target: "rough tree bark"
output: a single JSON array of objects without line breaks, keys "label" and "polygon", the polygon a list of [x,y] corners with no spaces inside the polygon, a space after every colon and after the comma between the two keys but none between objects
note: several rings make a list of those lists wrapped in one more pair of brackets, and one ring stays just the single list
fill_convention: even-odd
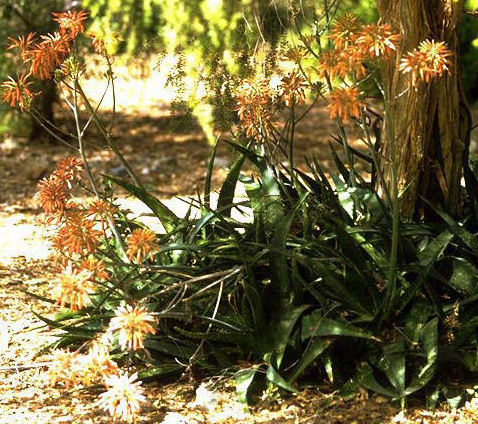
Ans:
[{"label": "rough tree bark", "polygon": [[[457,60],[458,52],[458,41],[457,30],[463,10],[464,0],[376,0],[382,23],[388,23],[402,34],[403,41],[397,52],[396,60],[384,65],[383,74],[383,83],[386,95],[392,104],[386,121],[382,145],[383,167],[386,180],[390,182],[392,177],[392,143],[395,143],[395,152],[398,166],[397,175],[399,193],[405,191],[399,207],[403,216],[424,219],[432,214],[422,199],[423,198],[446,209],[450,213],[455,216],[460,215],[460,184],[462,176],[463,162],[467,157],[468,144],[466,139],[470,124],[469,119],[469,111],[461,85]],[[446,42],[449,49],[455,53],[451,59],[451,73],[428,84],[421,83],[417,90],[410,89],[411,79],[410,75],[404,75],[397,70],[402,56],[415,48],[426,39]]]}]

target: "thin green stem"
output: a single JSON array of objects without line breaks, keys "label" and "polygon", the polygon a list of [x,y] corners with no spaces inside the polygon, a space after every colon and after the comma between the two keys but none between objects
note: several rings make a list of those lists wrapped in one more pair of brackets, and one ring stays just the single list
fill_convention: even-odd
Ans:
[{"label": "thin green stem", "polygon": [[144,186],[136,175],[127,161],[121,153],[104,127],[97,115],[97,114],[89,101],[80,84],[76,84],[76,88],[81,96],[89,112],[93,117],[94,122],[108,145],[119,159],[122,164],[133,181],[137,186],[144,189]]},{"label": "thin green stem", "polygon": [[[95,179],[90,167],[86,154],[84,147],[83,138],[83,130],[82,132],[78,111],[78,100],[77,96],[78,92],[77,88],[79,84],[77,78],[75,78],[74,83],[73,97],[74,101],[73,108],[73,113],[75,120],[76,125],[77,135],[79,146],[79,152],[81,156],[87,175],[97,199],[101,199],[100,193]],[[128,260],[126,253],[124,249],[124,244],[117,230],[114,222],[111,217],[107,217],[108,224],[112,233],[116,240],[124,256],[125,260]]]}]

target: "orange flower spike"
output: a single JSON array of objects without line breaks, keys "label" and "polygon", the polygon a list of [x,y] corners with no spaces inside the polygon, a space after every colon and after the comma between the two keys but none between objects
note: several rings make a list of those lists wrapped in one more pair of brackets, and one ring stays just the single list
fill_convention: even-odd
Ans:
[{"label": "orange flower spike", "polygon": [[445,73],[449,73],[450,72],[449,68],[450,64],[449,57],[453,56],[453,53],[449,50],[444,42],[436,42],[433,40],[424,40],[419,46],[418,51],[424,54],[427,61],[428,67],[432,69],[436,76],[441,76]]},{"label": "orange flower spike", "polygon": [[420,80],[427,83],[433,78],[442,76],[446,73],[450,73],[450,58],[453,54],[446,46],[445,42],[438,42],[426,40],[420,44],[418,48],[413,51],[408,53],[401,61],[399,69],[403,74],[410,74],[412,79],[411,84],[416,89]]},{"label": "orange flower spike", "polygon": [[101,200],[96,200],[91,203],[89,207],[87,212],[89,216],[96,220],[100,221],[102,228],[103,233],[105,233],[107,227],[106,224],[107,222],[113,215],[117,210],[115,206],[105,201],[100,199]]},{"label": "orange flower spike", "polygon": [[336,20],[334,24],[331,29],[330,38],[333,41],[336,48],[339,49],[345,48],[354,43],[358,37],[360,32],[363,28],[363,24],[359,17],[352,13],[346,12]]},{"label": "orange flower spike", "polygon": [[52,364],[49,368],[48,375],[51,385],[54,386],[60,381],[64,383],[67,387],[71,387],[76,384],[78,379],[75,371],[80,357],[78,353],[60,350],[54,352]]},{"label": "orange flower spike", "polygon": [[94,382],[98,382],[114,375],[119,375],[119,369],[117,364],[111,360],[108,350],[106,347],[95,342],[93,342],[87,354],[83,357],[81,375],[82,379],[81,383],[85,386],[89,386]]},{"label": "orange flower spike", "polygon": [[366,58],[360,50],[353,46],[352,46],[345,49],[339,53],[341,60],[347,67],[348,73],[354,73],[356,78],[358,79],[365,76],[367,73],[367,71],[363,64],[363,63]]},{"label": "orange flower spike", "polygon": [[93,278],[101,280],[108,280],[110,276],[108,272],[105,267],[104,260],[98,260],[93,257],[91,257],[82,261],[80,265],[81,269],[88,271],[92,273]]},{"label": "orange flower spike", "polygon": [[85,31],[84,21],[88,18],[88,13],[84,11],[67,11],[69,12],[51,13],[54,17],[54,21],[58,23],[60,28],[60,33],[64,36],[68,36],[72,39],[76,38],[78,34],[84,33]]},{"label": "orange flower spike", "polygon": [[60,161],[59,161],[53,174],[56,177],[61,180],[66,182],[69,188],[71,188],[73,182],[81,181],[81,174],[83,170],[83,162],[79,158],[72,156],[61,159]]},{"label": "orange flower spike", "polygon": [[35,96],[39,93],[33,93],[29,88],[32,83],[31,81],[28,81],[28,75],[22,74],[16,81],[10,76],[7,77],[7,81],[5,81],[1,84],[2,92],[2,100],[7,103],[13,108],[18,105],[21,111],[23,111],[27,108],[34,96]]},{"label": "orange flower spike", "polygon": [[15,39],[11,37],[7,38],[11,41],[11,43],[6,50],[10,50],[16,48],[20,50],[22,57],[24,61],[28,60],[28,52],[34,42],[36,34],[34,32],[30,32],[27,36],[19,36]]},{"label": "orange flower spike", "polygon": [[339,65],[339,57],[336,51],[324,51],[320,57],[318,66],[317,70],[320,78],[328,78],[333,79],[338,76],[343,78],[347,75],[347,70],[343,71],[343,67]]},{"label": "orange flower spike", "polygon": [[60,65],[62,61],[71,51],[71,45],[68,39],[66,39],[59,33],[53,33],[46,36],[41,36],[41,41],[35,44],[34,47],[27,52],[31,62],[31,67],[30,72],[41,79],[49,79],[56,68]]},{"label": "orange flower spike", "polygon": [[345,124],[349,121],[349,117],[359,118],[361,108],[365,105],[358,98],[360,93],[358,88],[354,87],[350,87],[346,88],[338,88],[329,93],[328,99],[330,110],[330,118],[341,118]]},{"label": "orange flower spike", "polygon": [[64,182],[53,176],[49,176],[51,177],[42,179],[38,184],[38,191],[35,197],[47,215],[48,214],[58,213],[61,215],[65,211],[67,202],[70,197],[70,194]]},{"label": "orange flower spike", "polygon": [[391,56],[396,49],[398,44],[401,40],[401,35],[397,33],[394,33],[390,25],[386,24],[376,24],[378,23],[365,26],[362,31],[356,42],[360,50],[366,55],[370,56],[371,58],[378,57],[382,57],[387,58]]},{"label": "orange flower spike", "polygon": [[156,319],[149,313],[147,311],[145,307],[126,305],[118,307],[115,311],[115,317],[111,319],[109,327],[110,332],[119,331],[119,343],[123,350],[129,349],[132,350],[136,350],[144,348],[144,340],[147,333],[153,334],[157,333],[152,324],[156,323]]},{"label": "orange flower spike", "polygon": [[296,103],[304,103],[306,99],[305,89],[306,87],[306,81],[302,76],[293,72],[282,79],[282,93],[281,98],[284,103],[289,107]]},{"label": "orange flower spike", "polygon": [[86,212],[74,211],[68,214],[68,218],[58,232],[53,238],[53,242],[55,246],[70,254],[76,254],[81,255],[90,254],[95,251],[101,236],[102,235],[100,231],[94,229],[94,221],[87,219]]},{"label": "orange flower spike", "polygon": [[135,229],[132,233],[128,238],[127,243],[127,255],[130,260],[140,263],[149,255],[152,261],[154,256],[154,252],[159,246],[155,241],[156,237],[155,233],[149,230],[145,229]]},{"label": "orange flower spike", "polygon": [[56,286],[54,290],[54,294],[57,298],[57,302],[62,308],[68,303],[70,309],[74,311],[82,309],[90,303],[90,294],[94,291],[94,287],[91,281],[92,274],[89,271],[73,268],[71,262],[63,269]]},{"label": "orange flower spike", "polygon": [[[237,91],[236,98],[237,105],[236,109],[247,137],[256,137],[261,138],[265,135],[270,137],[273,131],[272,114],[273,99],[278,95],[278,90],[271,88],[271,80],[263,77],[259,77],[252,80],[244,80]],[[275,88],[283,90],[283,81]]]},{"label": "orange flower spike", "polygon": [[101,200],[94,200],[89,206],[88,211],[88,215],[94,217],[95,219],[103,221],[112,216],[117,211],[117,207],[105,201],[100,199]]},{"label": "orange flower spike", "polygon": [[100,38],[97,34],[91,33],[90,32],[89,36],[91,40],[92,46],[95,52],[101,55],[105,55],[106,53],[106,48],[104,40]]}]

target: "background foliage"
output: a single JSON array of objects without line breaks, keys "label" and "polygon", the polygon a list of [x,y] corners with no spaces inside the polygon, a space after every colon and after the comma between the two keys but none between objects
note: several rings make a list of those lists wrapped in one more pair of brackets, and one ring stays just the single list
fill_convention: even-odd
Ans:
[{"label": "background foliage", "polygon": [[[121,55],[126,59],[148,54],[158,55],[158,62],[161,54],[179,54],[181,58],[179,62],[180,72],[171,77],[178,90],[177,100],[173,108],[192,113],[198,118],[209,140],[213,139],[213,128],[221,126],[224,120],[231,118],[227,106],[219,103],[217,93],[225,79],[230,75],[243,75],[254,70],[247,58],[255,54],[257,59],[256,64],[266,60],[267,54],[259,48],[265,41],[269,47],[277,47],[282,40],[294,38],[297,32],[291,20],[290,2],[286,0],[267,2],[256,0],[235,1],[231,0],[201,0],[190,2],[175,0],[83,0],[82,4],[91,14],[90,29],[101,34],[111,42],[111,51]],[[0,31],[1,45],[6,47],[8,35],[28,32],[32,28],[39,31],[49,29],[50,11],[63,9],[69,5],[63,0],[50,0],[34,3],[23,0],[2,0],[0,4],[1,20]],[[478,20],[467,14],[461,28],[461,52],[465,89],[472,103],[478,96],[478,77],[475,71],[475,65],[478,60]],[[377,16],[374,0],[345,0],[341,2],[341,9],[353,10],[366,21],[374,21]],[[1,105],[0,112],[0,133],[8,132],[18,134],[18,117]],[[2,75],[11,74],[11,61],[6,60],[8,55],[2,47],[0,55],[0,71]],[[475,10],[478,6],[477,0],[467,0],[468,10]],[[316,2],[306,1],[300,2],[306,10],[315,7]],[[209,90],[207,99],[204,94],[204,84]],[[177,77],[186,77],[188,82],[182,81]]]}]

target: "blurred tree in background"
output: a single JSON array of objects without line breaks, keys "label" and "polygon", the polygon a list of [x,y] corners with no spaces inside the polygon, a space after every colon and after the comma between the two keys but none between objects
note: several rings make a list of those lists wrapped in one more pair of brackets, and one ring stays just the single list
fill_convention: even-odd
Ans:
[{"label": "blurred tree in background", "polygon": [[161,46],[160,37],[164,23],[162,19],[163,0],[82,0],[82,7],[90,12],[90,30],[99,35],[109,43],[109,47],[112,52],[125,55],[130,57],[140,55],[144,53],[157,53]]},{"label": "blurred tree in background", "polygon": [[[474,104],[478,98],[478,73],[476,72],[476,68],[478,61],[478,20],[476,17],[466,13],[459,28],[460,38],[460,58],[462,66],[464,87],[468,100]],[[467,10],[474,11],[478,8],[478,0],[467,0],[466,5]]]},{"label": "blurred tree in background", "polygon": [[[214,128],[221,129],[234,117],[233,103],[227,104],[227,97],[223,95],[231,77],[238,76],[244,77],[259,71],[267,72],[268,65],[279,57],[276,52],[295,39],[302,24],[306,27],[315,13],[320,13],[320,2],[309,0],[294,2],[287,0],[103,0],[44,0],[36,3],[26,0],[0,0],[0,36],[4,43],[0,59],[0,68],[3,75],[11,74],[14,61],[5,59],[12,54],[5,50],[9,35],[33,31],[43,33],[51,30],[51,12],[81,6],[90,12],[89,28],[110,43],[110,51],[125,58],[141,59],[147,55],[160,55],[159,65],[162,70],[173,63],[170,81],[176,86],[177,98],[173,105],[173,112],[179,109],[181,113],[176,114],[176,122],[183,126],[191,121],[192,114],[198,119],[209,140],[214,139]],[[471,102],[478,97],[478,75],[475,71],[475,64],[478,59],[478,20],[467,14],[460,27],[460,49],[463,68],[465,90]],[[341,4],[339,10],[350,10],[356,13],[367,23],[377,20],[376,0],[343,0],[339,2],[330,0],[330,4]],[[37,104],[43,115],[54,121],[53,106],[56,97],[53,85],[48,81],[38,88],[43,94]],[[19,118],[3,105],[0,110],[0,134],[8,130],[15,132],[15,124]],[[41,139],[44,135],[38,125],[31,124],[30,139]],[[478,0],[467,0],[468,11],[478,7]]]}]

